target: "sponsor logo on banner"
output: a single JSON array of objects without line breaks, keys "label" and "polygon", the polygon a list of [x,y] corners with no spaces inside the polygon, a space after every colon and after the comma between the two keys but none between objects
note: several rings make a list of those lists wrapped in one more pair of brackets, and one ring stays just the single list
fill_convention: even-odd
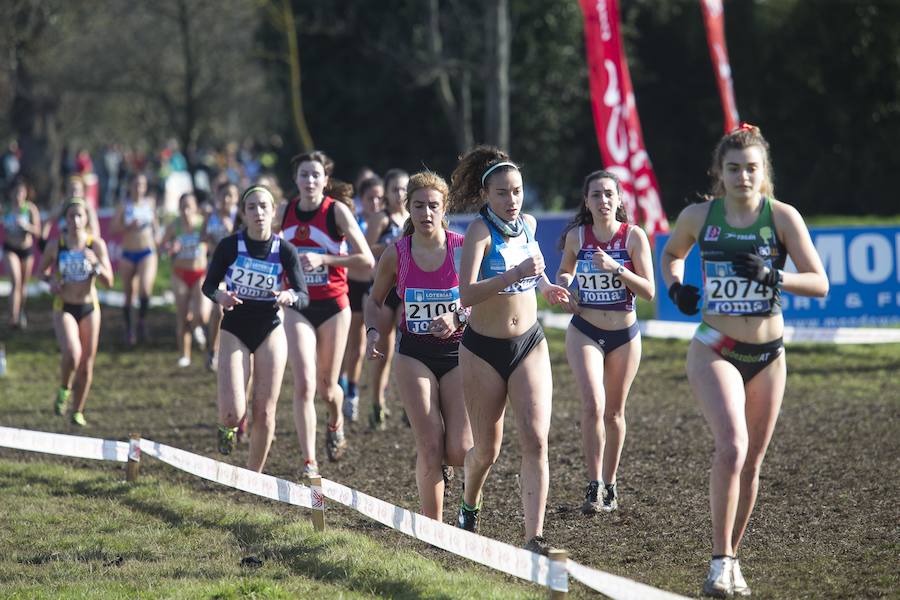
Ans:
[{"label": "sponsor logo on banner", "polygon": [[[870,327],[900,324],[900,227],[883,227],[810,228],[812,241],[824,267],[830,286],[828,295],[822,299],[796,295],[786,292],[782,292],[782,308],[786,323],[793,326],[834,328],[845,327]],[[688,317],[680,313],[668,298],[661,294],[657,296],[657,318],[668,321],[700,321],[700,315]],[[685,283],[702,287],[699,252],[695,246],[685,260]],[[668,237],[664,235],[655,240],[657,252],[661,251]],[[796,272],[795,265],[788,259],[784,271]],[[657,281],[661,281],[662,273],[656,264]],[[759,246],[756,251],[762,255],[761,249],[766,246]],[[708,229],[704,237],[708,240]]]},{"label": "sponsor logo on banner", "polygon": [[668,231],[668,224],[662,207],[657,181],[644,144],[632,86],[619,30],[619,14],[617,0],[581,0],[581,6],[585,19],[585,39],[595,127],[605,168],[616,174],[621,181],[623,206],[631,219],[651,234]]}]

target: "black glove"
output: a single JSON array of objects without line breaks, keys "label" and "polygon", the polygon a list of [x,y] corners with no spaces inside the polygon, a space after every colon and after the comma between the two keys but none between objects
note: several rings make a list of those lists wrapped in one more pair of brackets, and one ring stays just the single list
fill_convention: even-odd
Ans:
[{"label": "black glove", "polygon": [[699,288],[692,285],[683,285],[680,283],[676,282],[668,289],[668,294],[673,303],[675,303],[679,310],[686,315],[694,315],[699,311],[698,306],[700,299]]},{"label": "black glove", "polygon": [[743,252],[736,255],[736,259],[732,264],[734,270],[737,275],[744,278],[761,283],[769,287],[776,287],[781,281],[781,273],[776,269],[768,267],[763,258],[756,254]]}]

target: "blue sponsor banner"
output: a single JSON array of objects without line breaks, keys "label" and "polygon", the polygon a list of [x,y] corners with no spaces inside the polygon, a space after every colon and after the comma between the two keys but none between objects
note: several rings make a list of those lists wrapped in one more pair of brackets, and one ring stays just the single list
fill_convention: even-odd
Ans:
[{"label": "blue sponsor banner", "polygon": [[[810,229],[811,237],[829,278],[830,290],[826,298],[809,298],[783,293],[784,319],[793,326],[832,327],[874,326],[900,324],[900,227],[886,227],[828,227]],[[655,241],[657,291],[657,319],[678,321],[700,321],[700,315],[689,317],[682,314],[666,295],[658,259],[670,235],[658,235]],[[686,259],[685,282],[696,286],[702,290],[699,249],[695,246]],[[796,271],[789,260],[785,271]]]}]

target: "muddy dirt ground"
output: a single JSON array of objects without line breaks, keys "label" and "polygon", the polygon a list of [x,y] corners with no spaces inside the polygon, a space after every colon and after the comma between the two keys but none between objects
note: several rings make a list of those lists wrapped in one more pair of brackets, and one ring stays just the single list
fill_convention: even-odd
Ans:
[{"label": "muddy dirt ground", "polygon": [[[762,472],[760,497],[740,555],[744,572],[757,598],[835,598],[900,597],[897,557],[900,553],[900,512],[897,508],[900,462],[900,347],[789,346],[789,381],[781,416]],[[563,351],[563,332],[548,331],[554,370],[553,420],[549,444],[551,480],[544,536],[577,562],[690,596],[698,594],[710,555],[708,472],[712,438],[692,398],[684,373],[685,341],[644,340],[643,362],[626,407],[628,435],[618,476],[620,510],[587,518],[580,513],[585,481],[580,439],[580,402]],[[104,308],[104,327],[94,386],[88,406],[89,429],[72,433],[123,439],[133,430],[144,437],[216,458],[215,379],[203,367],[203,354],[196,352],[191,368],[177,369],[172,314],[158,310],[151,315],[151,343],[134,351],[123,346],[120,310]],[[319,406],[318,452],[323,476],[401,506],[416,510],[413,434],[402,422],[395,389],[388,396],[392,414],[385,431],[371,433],[366,422],[369,408],[368,386],[362,388],[361,421],[348,427],[350,450],[340,463],[327,463],[324,450],[324,408]],[[13,375],[5,389],[23,399],[19,407],[2,415],[3,425],[67,432],[72,429],[50,412],[57,370],[48,303],[32,303],[27,333],[2,330]],[[523,517],[517,483],[519,463],[515,424],[508,413],[503,449],[487,483],[480,533],[518,546],[524,542]],[[291,412],[292,380],[288,369],[279,406],[276,437],[265,472],[298,481],[302,467]],[[328,525],[365,531],[389,546],[410,547],[453,568],[470,568],[468,562],[391,531],[350,510],[337,507],[327,512]],[[144,472],[252,503],[264,502],[291,518],[306,518],[296,510],[197,480],[158,463],[145,460]],[[461,491],[458,477],[445,498],[444,522],[453,522]],[[25,460],[58,460],[54,458],[3,450],[0,455]],[[573,582],[571,586],[575,598],[593,596],[588,589]],[[244,445],[228,460],[243,466],[247,451]],[[72,460],[96,468],[116,468]]]}]

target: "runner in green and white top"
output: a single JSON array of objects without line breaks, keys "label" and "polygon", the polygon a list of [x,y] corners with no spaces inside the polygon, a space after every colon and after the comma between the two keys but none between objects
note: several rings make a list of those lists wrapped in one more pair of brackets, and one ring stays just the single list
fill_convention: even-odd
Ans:
[{"label": "runner in green and white top", "polygon": [[[803,219],[794,207],[774,199],[768,145],[757,127],[744,124],[722,138],[712,156],[713,200],[689,206],[681,214],[661,257],[662,272],[671,299],[685,314],[695,314],[699,311],[700,289],[683,283],[685,257],[695,243],[700,245],[703,275],[703,320],[689,348],[687,370],[689,382],[713,434],[715,444],[710,487],[713,534],[713,556],[703,590],[705,594],[719,597],[750,594],[736,556],[757,496],[760,468],[773,432],[784,393],[786,370],[782,339],[784,323],[780,305],[781,290],[804,296],[826,296],[829,284]],[[797,272],[783,272],[787,256],[792,259]]]}]

